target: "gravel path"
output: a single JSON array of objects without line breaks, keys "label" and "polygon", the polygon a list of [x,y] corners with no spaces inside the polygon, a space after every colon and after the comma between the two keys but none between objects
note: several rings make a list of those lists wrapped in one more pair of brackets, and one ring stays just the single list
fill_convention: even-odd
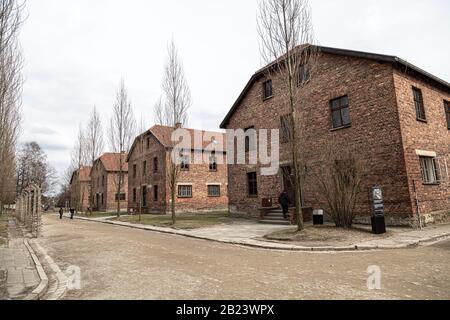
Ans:
[{"label": "gravel path", "polygon": [[[81,290],[71,291],[66,295],[67,299],[355,299],[450,299],[450,241],[433,246],[407,250],[331,253],[309,253],[260,250],[193,239],[78,220],[60,220],[55,216],[44,216],[44,238],[38,240],[64,272],[69,266],[78,266],[81,270]],[[380,266],[382,273],[382,290],[367,290],[367,268],[372,265]]]}]

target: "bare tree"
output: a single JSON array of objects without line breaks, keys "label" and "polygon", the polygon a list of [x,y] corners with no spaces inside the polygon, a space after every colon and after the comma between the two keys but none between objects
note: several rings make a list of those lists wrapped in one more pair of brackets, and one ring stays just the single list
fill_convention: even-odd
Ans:
[{"label": "bare tree", "polygon": [[0,3],[0,169],[0,209],[4,202],[13,203],[15,196],[15,170],[16,150],[20,133],[21,117],[21,101],[23,81],[21,72],[23,67],[23,58],[19,43],[18,37],[20,29],[23,23],[23,18],[24,2],[13,0],[2,0]]},{"label": "bare tree", "polygon": [[[177,49],[173,39],[168,48],[168,57],[165,68],[165,72],[162,85],[164,96],[157,102],[155,106],[156,122],[159,124],[174,127],[186,125],[188,118],[188,110],[192,103],[190,90],[186,78],[185,78],[183,65],[179,57]],[[173,157],[172,161],[169,161],[167,173],[171,197],[171,204],[172,224],[176,225],[176,209],[175,204],[178,175],[180,169],[180,165],[177,161],[178,157]]]},{"label": "bare tree", "polygon": [[[81,123],[80,123],[76,141],[72,154],[71,164],[70,166],[73,170],[73,172],[77,171],[80,172],[82,168],[88,165],[89,161],[87,142],[86,136],[83,128]],[[84,187],[80,194],[79,192],[76,192],[75,201],[75,209],[77,213],[82,209],[84,200],[86,195],[85,196]]]},{"label": "bare tree", "polygon": [[50,164],[45,153],[36,142],[33,142],[24,144],[19,153],[17,163],[16,184],[17,194],[23,193],[21,192],[30,185],[34,185],[40,187],[44,195],[52,195],[56,192],[57,182],[57,174],[55,169]]},{"label": "bare tree", "polygon": [[119,170],[117,176],[114,180],[116,186],[117,204],[117,214],[120,218],[121,211],[120,207],[122,188],[124,185],[124,168],[126,159],[126,155],[129,151],[132,145],[135,134],[136,121],[133,112],[128,96],[127,90],[123,79],[122,79],[116,96],[116,100],[113,109],[113,113],[108,130],[110,147],[113,152],[118,153],[125,156],[118,157],[118,166]]},{"label": "bare tree", "polygon": [[298,231],[302,231],[304,227],[302,212],[302,193],[301,152],[300,148],[301,132],[300,112],[301,102],[298,98],[299,91],[305,89],[308,81],[312,74],[316,63],[317,53],[315,47],[311,45],[314,41],[314,35],[310,8],[308,0],[261,0],[260,5],[260,13],[258,19],[258,31],[261,42],[261,57],[267,65],[267,74],[268,78],[273,74],[278,74],[284,83],[279,89],[282,95],[286,97],[290,113],[290,117],[287,126],[289,131],[292,153],[292,178],[295,191],[295,201]]},{"label": "bare tree", "polygon": [[[91,116],[87,126],[85,135],[87,152],[89,159],[89,167],[93,168],[95,160],[100,157],[104,149],[104,144],[102,123],[98,112],[95,106],[94,107],[91,114]],[[90,189],[89,202],[89,212],[92,214],[94,203],[94,197],[92,185]]]},{"label": "bare tree", "polygon": [[320,197],[324,197],[325,202],[327,205],[325,211],[333,220],[337,227],[348,229],[352,227],[356,214],[355,208],[358,200],[358,196],[363,193],[362,187],[362,183],[367,174],[367,169],[362,160],[355,157],[356,151],[351,148],[346,148],[329,146],[324,152],[321,152],[321,159],[313,164],[317,168],[312,170],[309,173],[318,187]]}]

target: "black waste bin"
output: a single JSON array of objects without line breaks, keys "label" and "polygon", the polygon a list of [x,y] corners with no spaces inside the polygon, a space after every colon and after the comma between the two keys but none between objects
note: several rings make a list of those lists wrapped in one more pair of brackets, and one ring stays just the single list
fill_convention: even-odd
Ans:
[{"label": "black waste bin", "polygon": [[385,215],[376,215],[372,217],[372,229],[373,233],[378,235],[386,233]]},{"label": "black waste bin", "polygon": [[313,225],[323,225],[324,223],[324,215],[323,210],[314,210],[313,213]]}]

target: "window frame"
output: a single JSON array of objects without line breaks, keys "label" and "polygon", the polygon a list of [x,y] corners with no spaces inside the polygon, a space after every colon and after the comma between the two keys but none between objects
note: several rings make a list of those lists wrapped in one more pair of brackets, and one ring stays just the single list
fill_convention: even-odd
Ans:
[{"label": "window frame", "polygon": [[136,203],[137,201],[137,188],[133,188],[133,203]]},{"label": "window frame", "polygon": [[439,167],[437,162],[437,158],[433,157],[420,156],[419,158],[421,171],[422,179],[423,184],[428,185],[439,185],[440,183],[440,176]]},{"label": "window frame", "polygon": [[[352,121],[351,123],[350,110],[350,100],[348,95],[345,95],[331,100],[330,101],[331,118],[332,124],[332,130],[339,130],[339,129],[351,127]],[[335,126],[335,119],[334,115],[338,112],[339,112],[340,120],[340,124],[339,126]],[[344,115],[343,110],[347,110],[348,114],[348,123],[344,123]],[[334,106],[334,102],[339,102],[339,106],[337,107]],[[343,105],[343,99],[347,99],[347,103]]]},{"label": "window frame", "polygon": [[250,135],[246,134],[251,130],[256,130],[254,126],[249,126],[251,127],[245,128],[244,132],[245,136],[245,153],[247,153],[257,151],[257,136],[254,135],[253,137],[255,141],[253,142],[255,143],[251,143],[250,138],[251,138]]},{"label": "window frame", "polygon": [[[210,198],[216,198],[221,197],[221,186],[217,184],[215,185],[212,184],[207,186],[207,196]],[[215,193],[211,193],[211,188],[218,188],[214,191],[218,191]]]},{"label": "window frame", "polygon": [[298,74],[297,79],[297,85],[298,87],[302,86],[306,84],[310,81],[311,77],[309,64],[308,63],[304,63],[299,66]]},{"label": "window frame", "polygon": [[422,122],[427,122],[426,112],[425,107],[424,101],[423,94],[421,89],[414,86],[412,88],[413,95],[413,99],[416,113],[416,120]]},{"label": "window frame", "polygon": [[447,125],[448,130],[450,130],[450,101],[444,100],[444,109],[446,117]]},{"label": "window frame", "polygon": [[126,201],[126,193],[120,193],[120,201],[119,198],[119,193],[116,193],[115,196],[115,201],[119,201],[122,202]]},{"label": "window frame", "polygon": [[[193,198],[193,186],[191,185],[186,185],[180,184],[177,189],[178,193],[178,198],[184,199]],[[185,189],[186,187],[187,192],[182,192],[184,187]]]},{"label": "window frame", "polygon": [[[262,92],[263,101],[269,100],[270,99],[274,97],[273,87],[273,83],[272,79],[267,79],[269,80],[265,80],[262,85],[263,87],[263,94]],[[268,95],[268,89],[270,88],[270,95]],[[270,87],[268,87],[269,83],[270,85]]]},{"label": "window frame", "polygon": [[183,171],[190,171],[190,157],[186,155],[182,155],[180,161],[180,170]]},{"label": "window frame", "polygon": [[[258,183],[257,172],[247,172],[247,194],[249,198],[257,198],[258,196]],[[254,174],[254,178],[252,177]]]},{"label": "window frame", "polygon": [[210,155],[209,160],[209,171],[212,172],[217,172],[218,170],[217,158],[215,154],[216,153],[214,153]]},{"label": "window frame", "polygon": [[146,177],[147,175],[147,161],[145,161],[147,160],[143,161],[142,165],[143,165],[142,173],[143,177]]},{"label": "window frame", "polygon": [[153,202],[158,202],[159,200],[159,189],[158,185],[154,185],[153,188]]},{"label": "window frame", "polygon": [[158,168],[159,164],[158,161],[158,157],[154,157],[153,160],[153,173],[157,173],[159,169]]},{"label": "window frame", "polygon": [[137,178],[137,164],[133,164],[133,177],[134,179]]}]

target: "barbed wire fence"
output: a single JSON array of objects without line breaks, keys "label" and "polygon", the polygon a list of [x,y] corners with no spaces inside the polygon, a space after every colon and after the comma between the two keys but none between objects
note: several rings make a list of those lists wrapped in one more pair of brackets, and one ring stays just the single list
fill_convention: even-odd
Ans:
[{"label": "barbed wire fence", "polygon": [[41,236],[42,226],[42,202],[41,197],[42,195],[41,190],[38,186],[30,185],[17,197],[15,206],[14,215],[18,221],[24,225],[27,230],[31,233],[32,237],[37,238]]}]

